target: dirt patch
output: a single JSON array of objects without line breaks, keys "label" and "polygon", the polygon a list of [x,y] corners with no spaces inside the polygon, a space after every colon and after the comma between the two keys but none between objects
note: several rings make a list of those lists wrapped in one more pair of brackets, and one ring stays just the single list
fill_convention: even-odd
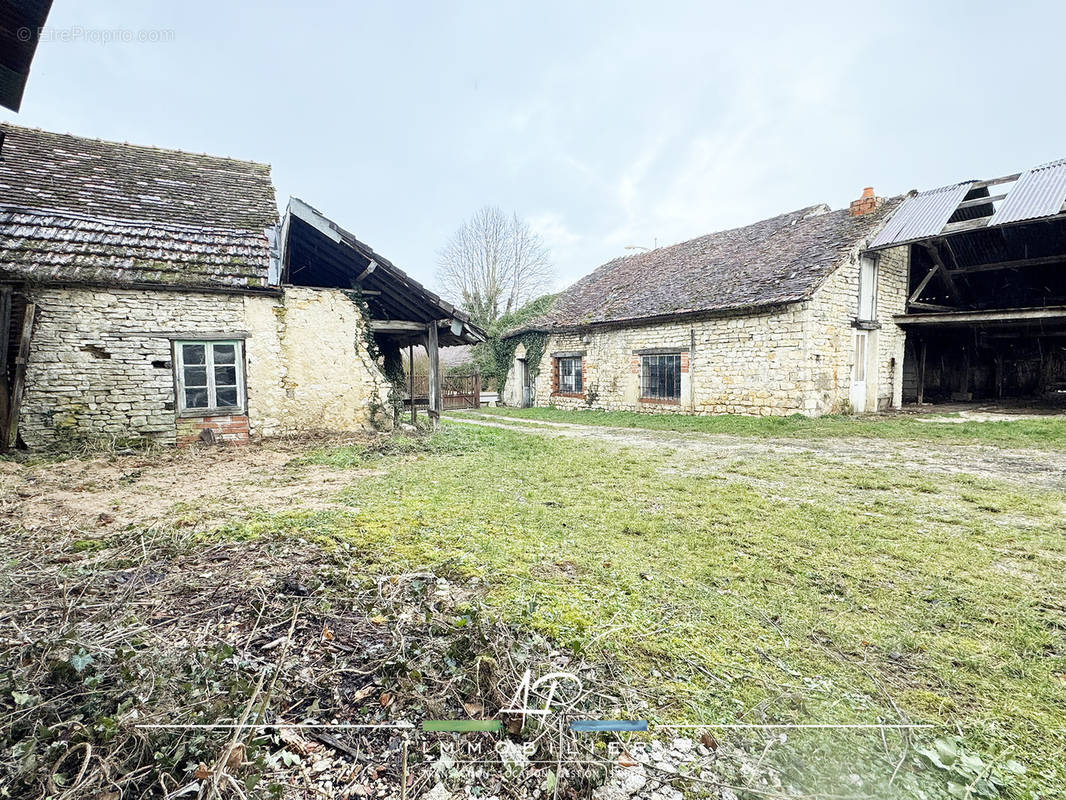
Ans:
[{"label": "dirt patch", "polygon": [[295,458],[308,450],[309,442],[275,441],[238,447],[194,448],[44,462],[0,461],[0,507],[14,522],[31,531],[56,526],[67,528],[118,530],[132,526],[147,527],[181,518],[200,524],[224,521],[236,514],[296,507],[315,511],[333,506],[335,497],[344,487],[370,471],[302,463]]}]

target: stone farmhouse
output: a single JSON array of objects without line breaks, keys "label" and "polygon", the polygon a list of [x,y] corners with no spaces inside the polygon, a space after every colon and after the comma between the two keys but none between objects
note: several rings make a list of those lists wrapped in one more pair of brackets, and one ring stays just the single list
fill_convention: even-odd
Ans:
[{"label": "stone farmhouse", "polygon": [[868,189],[847,210],[831,211],[825,204],[606,263],[562,293],[549,313],[507,335],[516,348],[502,398],[509,406],[548,405],[678,413],[803,414],[898,409],[905,403],[973,401],[1058,407],[1066,403],[1066,159],[992,179],[973,179],[884,201]]},{"label": "stone farmhouse", "polygon": [[0,447],[46,447],[83,439],[150,440],[166,443],[233,440],[319,430],[350,431],[391,425],[396,397],[393,378],[401,348],[422,345],[430,352],[431,413],[439,413],[438,346],[473,344],[485,338],[468,318],[307,204],[293,198],[280,219],[267,164],[102,141],[6,125],[0,131]]},{"label": "stone farmhouse", "polygon": [[528,364],[525,342],[520,341],[504,388],[507,405],[535,405],[704,414],[725,413],[776,415],[799,413],[815,415],[850,407],[860,411],[900,407],[903,336],[892,317],[906,308],[908,263],[905,249],[890,251],[875,259],[863,255],[864,248],[900,204],[900,198],[884,201],[867,189],[862,199],[840,212],[819,204],[749,225],[608,262],[561,294],[550,313],[507,335],[511,338],[547,337],[540,363]]}]

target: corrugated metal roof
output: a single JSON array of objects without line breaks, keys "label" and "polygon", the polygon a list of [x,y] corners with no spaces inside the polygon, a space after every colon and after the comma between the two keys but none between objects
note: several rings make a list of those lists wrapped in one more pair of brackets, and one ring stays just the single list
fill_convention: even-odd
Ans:
[{"label": "corrugated metal roof", "polygon": [[962,200],[970,190],[975,181],[967,181],[962,183],[921,192],[905,200],[889,221],[873,240],[869,249],[875,249],[899,244],[939,234]]},{"label": "corrugated metal roof", "polygon": [[1023,174],[1004,199],[989,221],[989,226],[1054,215],[1060,212],[1066,199],[1066,159],[1033,168]]}]

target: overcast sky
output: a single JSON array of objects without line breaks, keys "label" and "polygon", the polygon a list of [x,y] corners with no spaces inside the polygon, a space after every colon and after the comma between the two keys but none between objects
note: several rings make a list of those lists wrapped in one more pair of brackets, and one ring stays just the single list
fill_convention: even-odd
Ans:
[{"label": "overcast sky", "polygon": [[[419,279],[432,284],[437,251],[460,222],[482,205],[494,204],[527,218],[551,246],[561,288],[632,245],[668,244],[819,202],[842,208],[870,184],[882,195],[1005,173],[1066,156],[1066,111],[1061,80],[1066,3],[940,2],[845,3],[575,2],[271,3],[173,2],[55,0],[19,115],[0,109],[0,119],[58,131],[270,162],[281,206],[291,194],[306,200]],[[170,42],[89,42],[112,28]]]}]

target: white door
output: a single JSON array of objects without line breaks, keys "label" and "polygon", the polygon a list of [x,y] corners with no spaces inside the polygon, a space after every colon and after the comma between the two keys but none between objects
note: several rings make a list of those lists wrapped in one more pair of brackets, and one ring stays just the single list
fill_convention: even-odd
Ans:
[{"label": "white door", "polygon": [[857,331],[854,335],[854,349],[850,393],[850,401],[853,411],[860,413],[866,412],[868,349],[868,333],[864,331]]}]

